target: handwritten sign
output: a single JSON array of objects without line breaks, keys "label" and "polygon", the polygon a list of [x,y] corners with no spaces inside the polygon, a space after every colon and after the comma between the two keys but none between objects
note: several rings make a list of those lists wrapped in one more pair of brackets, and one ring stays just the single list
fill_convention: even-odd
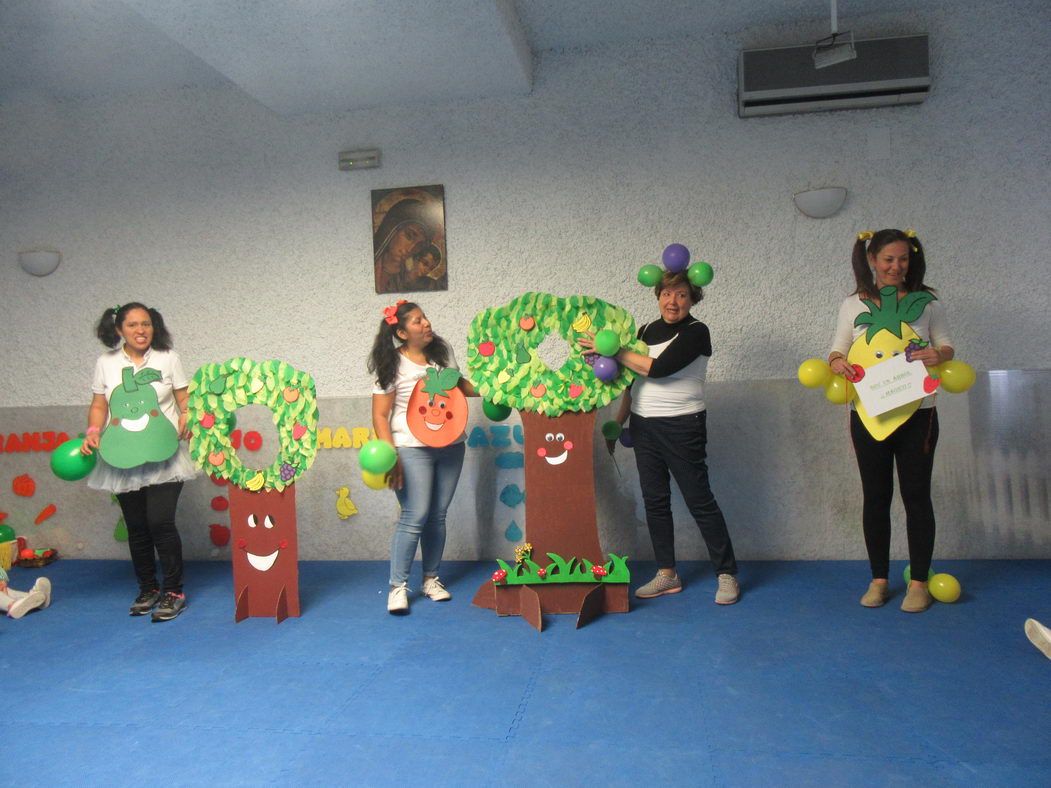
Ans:
[{"label": "handwritten sign", "polygon": [[863,379],[853,384],[866,411],[871,416],[876,416],[924,397],[928,394],[924,387],[924,380],[929,376],[926,368],[920,361],[912,362],[907,361],[904,353],[866,368]]}]

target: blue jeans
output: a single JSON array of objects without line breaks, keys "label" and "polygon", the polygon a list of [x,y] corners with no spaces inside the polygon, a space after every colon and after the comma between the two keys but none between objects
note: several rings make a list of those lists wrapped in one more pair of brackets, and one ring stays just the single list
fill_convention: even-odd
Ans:
[{"label": "blue jeans", "polygon": [[423,447],[403,447],[398,450],[403,472],[403,488],[395,492],[401,508],[401,514],[392,539],[390,585],[397,586],[407,582],[416,550],[420,545],[424,576],[437,576],[444,549],[446,534],[446,513],[454,495],[464,460],[465,443],[461,442],[441,448]]}]

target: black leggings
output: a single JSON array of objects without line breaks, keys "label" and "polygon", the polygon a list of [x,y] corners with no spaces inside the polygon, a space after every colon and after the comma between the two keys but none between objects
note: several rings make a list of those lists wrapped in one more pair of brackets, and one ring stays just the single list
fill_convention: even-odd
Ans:
[{"label": "black leggings", "polygon": [[931,496],[931,483],[934,455],[939,433],[938,417],[935,408],[919,409],[903,424],[883,441],[876,441],[867,431],[856,412],[851,412],[850,429],[861,478],[864,499],[863,508],[863,530],[873,578],[888,578],[891,531],[890,512],[894,488],[893,470],[896,461],[901,496],[906,514],[906,525],[912,578],[925,581],[931,564],[935,537],[935,520]]},{"label": "black leggings", "polygon": [[659,569],[673,569],[676,565],[669,475],[674,477],[686,504],[700,531],[717,574],[738,574],[734,551],[722,512],[710,488],[706,458],[706,410],[694,414],[672,417],[644,417],[632,413],[630,424],[635,456],[650,534],[657,565]]},{"label": "black leggings", "polygon": [[[182,481],[147,486],[138,490],[117,495],[127,528],[129,548],[134,569],[141,591],[150,591],[160,588],[163,592],[182,593],[183,575],[183,564],[181,540],[175,525],[176,506],[183,485]],[[159,559],[163,576],[163,585],[158,586],[156,572],[156,559]]]}]

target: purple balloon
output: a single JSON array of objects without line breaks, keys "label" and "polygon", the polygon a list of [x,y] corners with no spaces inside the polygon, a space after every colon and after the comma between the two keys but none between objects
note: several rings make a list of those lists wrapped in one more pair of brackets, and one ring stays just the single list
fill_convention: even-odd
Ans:
[{"label": "purple balloon", "polygon": [[671,272],[679,272],[687,268],[690,258],[690,252],[683,244],[674,243],[667,246],[663,253],[662,259],[666,269]]},{"label": "purple balloon", "polygon": [[629,428],[625,427],[622,431],[619,440],[622,445],[627,448],[633,448],[633,439]]},{"label": "purple balloon", "polygon": [[595,362],[593,366],[594,373],[598,379],[607,382],[613,380],[619,372],[619,364],[612,358],[601,356]]}]

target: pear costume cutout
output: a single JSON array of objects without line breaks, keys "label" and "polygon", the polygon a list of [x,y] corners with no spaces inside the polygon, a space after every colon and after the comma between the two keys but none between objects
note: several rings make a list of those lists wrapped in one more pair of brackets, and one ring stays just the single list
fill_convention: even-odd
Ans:
[{"label": "pear costume cutout", "polygon": [[132,366],[122,368],[122,384],[114,388],[110,396],[110,420],[100,440],[99,451],[103,461],[116,468],[127,469],[148,463],[165,461],[176,453],[179,443],[177,430],[161,412],[156,392],[150,384],[163,376],[157,369],[145,368],[135,374]]}]

